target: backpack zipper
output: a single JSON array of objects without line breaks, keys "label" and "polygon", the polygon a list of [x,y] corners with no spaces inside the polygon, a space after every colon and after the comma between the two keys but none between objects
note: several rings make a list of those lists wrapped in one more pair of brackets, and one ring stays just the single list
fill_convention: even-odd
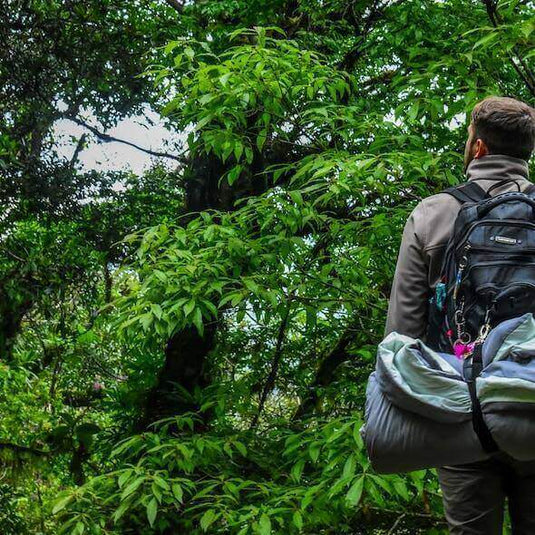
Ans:
[{"label": "backpack zipper", "polygon": [[[529,283],[520,282],[516,283],[512,283],[508,286],[527,286],[531,288],[535,289],[535,284]],[[466,317],[470,311],[476,306],[479,304],[481,304],[476,301],[475,301],[469,305],[465,310],[464,313]],[[493,283],[486,283],[485,285],[481,285],[479,288],[492,284]]]},{"label": "backpack zipper", "polygon": [[[466,271],[463,269],[467,266],[462,266],[462,271],[464,275],[459,280],[458,284],[460,285],[468,276],[472,270],[480,267],[499,266],[505,266],[509,265],[512,266],[531,267],[535,268],[535,261],[521,264],[517,262],[509,260],[498,260],[496,261],[485,261],[470,265]],[[452,296],[454,292],[457,285],[458,274],[459,268],[457,272],[455,285],[450,288],[446,296]],[[455,302],[455,296],[454,298],[454,304]]]},{"label": "backpack zipper", "polygon": [[471,249],[474,252],[490,252],[498,254],[507,254],[512,256],[530,254],[535,254],[535,247],[525,248],[520,251],[504,250],[500,250],[492,247],[478,246],[472,246]]},{"label": "backpack zipper", "polygon": [[505,266],[507,265],[523,267],[535,267],[535,261],[521,264],[517,262],[509,260],[499,260],[497,261],[488,261],[480,262],[476,264],[472,264],[466,271],[465,275],[462,280],[465,280],[472,270],[478,268],[482,267],[497,266]]},{"label": "backpack zipper", "polygon": [[[449,264],[449,258],[453,253],[455,257],[457,252],[462,247],[465,239],[476,226],[481,225],[490,225],[498,223],[501,223],[506,225],[527,227],[535,231],[535,223],[523,222],[517,220],[501,219],[490,219],[481,221],[479,220],[474,222],[466,229],[461,238],[458,245],[454,247],[454,236],[450,240],[446,248],[441,268],[441,273],[444,273],[444,268]],[[489,250],[489,252],[493,252],[495,250]],[[532,250],[535,254],[535,249]],[[475,247],[474,250],[478,250]]]},{"label": "backpack zipper", "polygon": [[[535,283],[526,282],[522,281],[517,281],[519,282],[513,282],[507,285],[506,284],[506,288],[519,286],[517,287],[525,286],[530,288],[535,289]],[[476,294],[487,288],[499,288],[498,284],[492,283],[484,283],[476,288],[475,291]]]},{"label": "backpack zipper", "polygon": [[481,225],[490,225],[500,223],[506,226],[520,226],[525,227],[527,226],[535,230],[535,223],[523,222],[518,220],[498,219],[490,219],[488,220],[476,221],[469,226],[463,234],[462,238],[458,241],[460,242],[455,249],[455,251],[459,250],[463,243],[466,237],[476,226]]}]

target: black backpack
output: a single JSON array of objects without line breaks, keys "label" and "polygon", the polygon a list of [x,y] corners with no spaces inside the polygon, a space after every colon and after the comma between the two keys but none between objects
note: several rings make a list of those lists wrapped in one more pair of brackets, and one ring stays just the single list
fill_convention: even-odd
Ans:
[{"label": "black backpack", "polygon": [[[450,353],[454,352],[460,357],[469,356],[478,344],[482,343],[491,328],[506,319],[535,311],[535,184],[531,184],[524,192],[515,192],[509,192],[491,196],[474,181],[444,190],[462,203],[454,225],[454,229],[448,243],[442,265],[441,278],[429,303],[429,317],[426,343],[435,350]],[[512,180],[507,179],[495,183],[490,190]]]}]

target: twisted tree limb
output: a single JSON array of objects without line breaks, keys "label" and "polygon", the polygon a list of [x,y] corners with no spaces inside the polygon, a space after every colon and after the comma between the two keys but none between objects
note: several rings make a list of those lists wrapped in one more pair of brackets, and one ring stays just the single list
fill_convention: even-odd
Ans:
[{"label": "twisted tree limb", "polygon": [[182,156],[153,150],[142,147],[130,141],[115,137],[100,131],[86,122],[76,116],[64,115],[65,118],[87,129],[88,130],[104,143],[115,142],[121,143],[134,148],[152,156],[172,159],[181,163],[185,163],[185,158]]}]

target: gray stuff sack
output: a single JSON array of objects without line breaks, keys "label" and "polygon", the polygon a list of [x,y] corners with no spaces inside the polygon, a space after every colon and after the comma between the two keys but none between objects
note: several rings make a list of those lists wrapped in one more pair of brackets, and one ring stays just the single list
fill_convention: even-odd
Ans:
[{"label": "gray stuff sack", "polygon": [[[471,402],[468,386],[463,377],[462,361],[453,355],[435,352],[421,341],[394,332],[389,334],[378,346],[376,369],[370,376],[366,393],[365,422],[361,431],[372,466],[377,473],[397,473],[442,466],[463,464],[488,458],[473,428]],[[489,334],[482,347],[483,369],[476,381],[476,389],[485,422],[501,451],[518,461],[535,461],[535,319],[530,313],[500,323]]]}]

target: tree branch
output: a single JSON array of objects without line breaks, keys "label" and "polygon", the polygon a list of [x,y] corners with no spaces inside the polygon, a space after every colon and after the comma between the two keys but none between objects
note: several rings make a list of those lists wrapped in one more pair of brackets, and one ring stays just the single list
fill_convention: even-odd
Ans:
[{"label": "tree branch", "polygon": [[[526,72],[523,72],[512,53],[508,51],[506,52],[513,67],[517,73],[527,86],[532,95],[535,96],[535,80],[531,71],[526,65],[515,47],[514,48],[519,63],[523,66]],[[497,3],[493,0],[482,0],[483,4],[484,4],[489,18],[492,24],[496,28],[498,28],[500,23],[499,16],[497,9]]]},{"label": "tree branch", "polygon": [[274,386],[282,355],[282,346],[290,314],[293,295],[289,300],[284,317],[283,318],[280,325],[275,350],[274,357],[272,361],[270,372],[263,389],[257,412],[255,415],[251,424],[251,429],[256,427],[265,404],[267,397],[273,388]]},{"label": "tree branch", "polygon": [[392,535],[395,533],[396,529],[401,523],[405,517],[407,513],[403,513],[398,517],[388,532],[387,535]]},{"label": "tree branch", "polygon": [[353,328],[348,328],[342,335],[337,344],[327,356],[322,360],[313,383],[307,395],[302,401],[296,411],[292,419],[294,421],[299,420],[313,411],[318,399],[318,389],[329,385],[333,380],[335,373],[339,366],[350,359],[350,355],[347,348],[354,338]]},{"label": "tree branch", "polygon": [[[281,322],[278,333],[273,360],[272,359],[271,368],[262,392],[257,412],[251,423],[250,429],[255,428],[258,423],[259,419],[264,407],[267,397],[274,387],[279,368],[280,362],[283,354],[282,347],[286,331],[288,327],[290,315],[293,303],[296,298],[297,289],[294,289],[288,299],[287,307]],[[310,266],[317,256],[328,245],[330,238],[329,233],[325,233],[317,242],[312,249],[305,265]]]},{"label": "tree branch", "polygon": [[84,133],[79,139],[72,157],[69,163],[69,167],[72,169],[78,160],[79,155],[82,150],[83,150],[87,137],[88,136]]},{"label": "tree branch", "polygon": [[176,11],[181,14],[183,12],[184,4],[177,0],[166,0],[166,3]]},{"label": "tree branch", "polygon": [[115,142],[121,143],[132,147],[153,156],[167,158],[183,163],[185,162],[184,157],[162,152],[156,151],[142,147],[132,142],[118,138],[102,132],[77,117],[66,115],[64,117],[85,128],[95,135],[99,139],[104,143]]},{"label": "tree branch", "polygon": [[4,449],[10,450],[19,453],[25,453],[34,455],[39,456],[45,456],[49,454],[49,452],[29,447],[19,445],[11,443],[0,442],[0,451]]}]

